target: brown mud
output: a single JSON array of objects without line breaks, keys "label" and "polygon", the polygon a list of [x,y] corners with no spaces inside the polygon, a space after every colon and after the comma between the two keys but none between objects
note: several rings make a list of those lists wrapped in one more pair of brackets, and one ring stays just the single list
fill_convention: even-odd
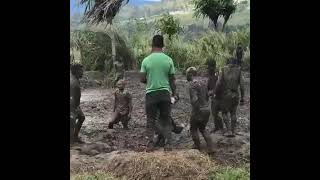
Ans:
[{"label": "brown mud", "polygon": [[[144,151],[146,142],[145,134],[146,117],[144,107],[145,85],[139,82],[139,77],[137,72],[126,72],[125,78],[127,83],[126,88],[133,96],[133,105],[132,118],[129,124],[129,130],[124,130],[120,124],[114,126],[113,130],[108,129],[108,123],[111,119],[113,104],[113,90],[100,87],[87,87],[82,90],[81,107],[86,117],[86,119],[80,132],[80,136],[86,143],[73,145],[70,150],[71,172],[80,167],[88,166],[93,168],[101,163],[106,161],[113,152],[139,152]],[[246,85],[245,104],[239,107],[237,114],[238,116],[238,135],[233,138],[229,138],[225,137],[220,134],[211,134],[218,148],[217,153],[212,158],[216,162],[220,164],[235,165],[250,162],[250,78],[245,78]],[[189,132],[189,120],[191,107],[189,101],[189,96],[187,90],[186,80],[184,76],[179,73],[176,77],[177,91],[180,96],[179,102],[172,107],[172,117],[177,123],[183,125],[184,129],[181,134],[173,134],[174,142],[173,146],[175,151],[187,150],[191,149],[192,141]],[[211,118],[207,127],[210,132],[213,128],[213,119]],[[201,142],[205,149],[205,141],[201,137]],[[206,150],[200,150],[204,153]],[[159,151],[163,151],[161,148]]]}]

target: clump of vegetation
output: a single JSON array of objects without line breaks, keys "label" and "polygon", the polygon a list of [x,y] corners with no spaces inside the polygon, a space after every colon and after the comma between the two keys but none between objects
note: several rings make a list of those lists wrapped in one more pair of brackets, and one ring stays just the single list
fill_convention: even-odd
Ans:
[{"label": "clump of vegetation", "polygon": [[[71,32],[70,45],[72,49],[77,49],[80,54],[80,59],[81,63],[86,71],[93,71],[110,72],[113,66],[111,58],[111,39],[108,33],[102,32],[97,32],[89,30],[78,30]],[[131,69],[133,61],[134,61],[132,55],[130,51],[127,47],[125,41],[119,36],[117,36],[117,42],[116,48],[119,53],[118,58],[121,58],[124,62],[126,68]]]},{"label": "clump of vegetation", "polygon": [[248,31],[244,31],[234,32],[230,34],[226,34],[224,33],[211,31],[204,35],[200,38],[189,43],[181,41],[180,39],[174,40],[171,42],[167,42],[166,51],[165,51],[168,55],[172,57],[178,69],[185,69],[190,66],[194,66],[200,69],[205,69],[205,66],[207,59],[213,59],[217,62],[217,66],[220,67],[224,66],[227,58],[234,56],[234,52],[238,43],[241,43],[246,50],[245,55],[246,63],[249,63],[250,57],[249,43],[250,37]]},{"label": "clump of vegetation", "polygon": [[234,0],[193,0],[193,2],[195,6],[195,14],[194,12],[195,17],[208,17],[213,23],[215,31],[216,30],[218,30],[218,21],[219,17],[223,17],[224,21],[222,29],[223,30],[230,17],[235,11],[237,6]]},{"label": "clump of vegetation", "polygon": [[179,34],[181,31],[182,33],[182,27],[181,27],[178,19],[176,19],[171,15],[167,14],[163,14],[160,18],[156,20],[156,28],[161,34],[168,35],[169,40],[173,39],[172,38],[172,36]]},{"label": "clump of vegetation", "polygon": [[209,176],[209,180],[249,180],[250,178],[250,169],[248,166],[240,167],[221,166],[219,166],[216,168],[211,172]]}]

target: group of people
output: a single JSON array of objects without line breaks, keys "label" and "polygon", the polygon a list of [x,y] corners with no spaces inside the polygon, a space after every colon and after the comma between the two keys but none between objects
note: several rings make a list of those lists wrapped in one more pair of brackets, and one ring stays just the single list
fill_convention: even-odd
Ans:
[{"label": "group of people", "polygon": [[[238,47],[236,51],[236,56],[228,59],[227,64],[221,69],[219,73],[216,72],[216,64],[214,60],[209,59],[207,64],[208,70],[208,79],[197,78],[197,70],[194,66],[186,69],[186,78],[188,82],[190,101],[192,108],[190,120],[190,131],[195,149],[200,149],[200,144],[199,131],[205,139],[209,153],[214,153],[216,149],[215,145],[210,136],[210,132],[205,130],[211,113],[212,113],[215,127],[213,131],[215,133],[221,132],[227,137],[234,137],[236,134],[236,128],[237,120],[236,113],[238,106],[244,103],[244,90],[243,81],[241,73],[241,62],[243,51]],[[145,106],[145,111],[147,116],[146,129],[145,133],[147,138],[146,151],[152,151],[158,146],[163,146],[165,151],[172,151],[172,132],[177,133],[181,133],[183,127],[176,125],[171,116],[171,107],[179,98],[176,88],[175,79],[175,69],[173,61],[170,57],[163,52],[164,43],[163,36],[159,35],[155,35],[152,40],[152,53],[142,61],[140,72],[141,76],[140,81],[146,85]],[[83,122],[85,118],[79,105],[81,96],[79,78],[81,78],[83,73],[81,65],[72,63],[70,77],[70,108],[71,112],[70,133],[70,138],[71,142],[80,141],[78,134]],[[128,130],[128,123],[131,118],[132,110],[132,95],[127,91],[125,91],[125,81],[122,76],[117,77],[115,82],[114,103],[112,118],[107,127],[112,129],[114,124],[121,122],[124,128]],[[218,115],[222,112],[222,118]]]}]

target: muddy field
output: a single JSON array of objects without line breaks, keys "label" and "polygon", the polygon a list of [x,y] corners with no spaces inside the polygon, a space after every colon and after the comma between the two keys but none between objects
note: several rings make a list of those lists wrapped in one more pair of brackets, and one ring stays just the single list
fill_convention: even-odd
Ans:
[{"label": "muddy field", "polygon": [[[92,167],[100,162],[105,161],[111,151],[134,151],[139,152],[144,150],[146,142],[145,135],[146,116],[144,110],[145,85],[139,82],[138,72],[126,72],[126,76],[127,84],[126,89],[133,95],[133,107],[132,118],[129,124],[129,130],[124,130],[121,125],[115,125],[113,130],[108,130],[107,126],[111,118],[113,103],[113,89],[106,89],[98,87],[93,88],[88,87],[82,90],[81,107],[86,117],[86,119],[80,133],[80,137],[85,141],[85,144],[79,144],[71,147],[71,173],[76,167],[91,163]],[[250,158],[250,88],[249,86],[250,82],[249,78],[246,78],[246,88],[245,105],[240,107],[238,111],[238,130],[239,134],[234,138],[227,138],[219,134],[211,134],[218,147],[218,152],[212,158],[217,162],[223,164],[236,164],[249,162]],[[173,134],[174,142],[174,151],[191,149],[192,144],[192,140],[189,134],[189,125],[188,125],[191,108],[189,101],[189,96],[187,92],[186,80],[183,75],[177,75],[177,91],[180,95],[180,101],[172,107],[172,116],[176,122],[184,126],[184,129],[181,134]],[[104,146],[101,150],[86,152],[84,148],[96,145]],[[213,120],[212,117],[207,128],[210,132],[213,128]],[[201,139],[203,146],[205,141]]]}]

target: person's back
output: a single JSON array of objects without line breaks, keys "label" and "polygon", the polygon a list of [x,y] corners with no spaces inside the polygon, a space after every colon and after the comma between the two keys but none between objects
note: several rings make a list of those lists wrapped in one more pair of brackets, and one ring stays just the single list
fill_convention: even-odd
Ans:
[{"label": "person's back", "polygon": [[241,71],[239,66],[234,65],[224,66],[222,73],[223,73],[225,87],[227,91],[228,90],[238,92],[239,84],[240,86]]},{"label": "person's back", "polygon": [[163,36],[159,35],[154,35],[152,42],[152,53],[142,61],[141,68],[141,82],[146,83],[146,98],[145,103],[147,118],[147,124],[146,131],[147,137],[149,141],[147,145],[147,151],[151,151],[155,147],[155,143],[153,141],[153,136],[155,129],[155,121],[158,120],[157,116],[160,111],[160,115],[161,127],[158,132],[165,137],[167,141],[165,146],[165,150],[171,150],[171,132],[172,128],[171,117],[171,98],[170,91],[173,97],[176,97],[175,76],[174,78],[175,70],[174,65],[172,59],[161,51],[164,46]]},{"label": "person's back", "polygon": [[[208,90],[206,86],[207,85],[205,81],[203,80],[194,80],[188,83],[190,83],[190,90],[188,91],[194,91],[194,94],[191,93],[190,97],[196,95],[197,97],[197,105],[194,105],[199,107],[199,109],[208,109],[209,107],[209,101]],[[192,107],[192,109],[196,109],[198,107]]]},{"label": "person's back", "polygon": [[[223,118],[227,131],[226,136],[230,136],[231,137],[235,136],[235,131],[237,120],[236,113],[239,102],[239,86],[240,88],[241,98],[240,102],[242,103],[244,102],[243,97],[244,99],[244,91],[243,80],[241,74],[241,70],[239,66],[237,64],[237,59],[231,57],[230,62],[230,63],[221,70],[221,75],[218,80],[217,85],[217,89],[222,89],[223,91],[223,95],[221,103],[221,107],[223,116]],[[230,113],[231,121],[231,127],[230,124],[229,119],[227,113]]]},{"label": "person's back", "polygon": [[165,54],[161,52],[154,52],[144,59],[142,65],[146,73],[146,76],[148,80],[147,83],[147,89],[146,87],[147,93],[149,93],[154,91],[165,90],[170,91],[169,74],[174,74],[174,67],[173,62],[171,58]]}]

